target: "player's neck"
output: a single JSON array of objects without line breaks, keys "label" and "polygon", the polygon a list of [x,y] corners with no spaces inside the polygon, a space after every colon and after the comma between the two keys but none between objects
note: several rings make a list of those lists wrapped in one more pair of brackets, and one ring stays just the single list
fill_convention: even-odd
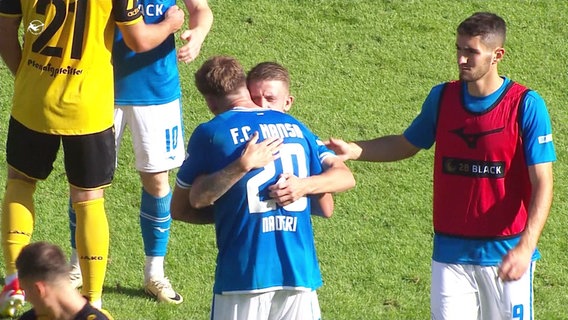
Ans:
[{"label": "player's neck", "polygon": [[58,303],[50,311],[51,315],[53,319],[59,319],[63,320],[68,319],[74,319],[75,315],[89,302],[85,298],[78,293],[72,292],[65,292],[67,293],[60,292],[59,299]]},{"label": "player's neck", "polygon": [[484,97],[489,95],[493,93],[499,89],[505,80],[502,78],[496,72],[487,75],[484,77],[476,81],[468,82],[467,85],[468,92],[471,96],[478,97]]}]

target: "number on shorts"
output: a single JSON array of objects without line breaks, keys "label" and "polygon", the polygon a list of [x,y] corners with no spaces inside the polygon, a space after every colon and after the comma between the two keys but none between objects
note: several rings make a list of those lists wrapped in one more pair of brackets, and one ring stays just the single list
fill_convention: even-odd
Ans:
[{"label": "number on shorts", "polygon": [[[263,200],[259,197],[261,187],[271,180],[276,178],[276,165],[277,161],[274,161],[265,166],[263,170],[251,178],[247,182],[247,192],[248,208],[250,213],[261,213],[271,211],[276,209],[277,205],[274,199]],[[282,172],[287,173],[294,173],[297,177],[302,178],[307,177],[308,173],[308,164],[302,144],[292,143],[283,145],[280,151],[280,162],[282,166]],[[299,212],[305,210],[307,206],[307,197],[302,197],[293,203],[285,206],[284,208],[289,211]]]},{"label": "number on shorts", "polygon": [[513,306],[512,313],[512,318],[515,319],[523,320],[524,314],[524,309],[522,304],[517,305]]},{"label": "number on shorts", "polygon": [[49,46],[47,44],[60,29],[64,26],[68,12],[75,14],[71,52],[71,58],[77,60],[81,58],[83,50],[83,39],[87,8],[85,0],[76,0],[67,6],[65,0],[38,0],[36,7],[36,13],[44,15],[47,13],[47,9],[49,5],[53,5],[55,9],[55,13],[52,20],[48,25],[32,44],[32,51],[47,56],[62,57],[63,47]]},{"label": "number on shorts", "polygon": [[166,152],[170,152],[171,150],[175,150],[177,147],[178,140],[179,128],[178,126],[175,126],[171,129],[166,129],[165,133],[166,137]]}]

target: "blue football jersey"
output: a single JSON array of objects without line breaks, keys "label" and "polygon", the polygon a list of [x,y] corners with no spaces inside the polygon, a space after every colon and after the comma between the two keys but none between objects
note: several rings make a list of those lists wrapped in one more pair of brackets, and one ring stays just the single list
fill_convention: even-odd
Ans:
[{"label": "blue football jersey", "polygon": [[214,291],[219,294],[231,292],[261,292],[279,289],[314,290],[323,285],[316,254],[310,215],[310,201],[308,197],[304,197],[285,207],[278,206],[269,196],[268,186],[275,184],[281,173],[292,173],[300,178],[322,173],[322,160],[331,153],[322,149],[322,142],[299,121],[287,114],[267,109],[236,108],[218,115],[210,121],[197,127],[192,134],[188,147],[188,156],[179,171],[176,183],[182,187],[189,187],[197,176],[215,172],[227,166],[240,156],[250,136],[255,132],[259,132],[259,141],[276,136],[282,137],[284,142],[277,159],[263,168],[256,169],[249,172],[223,195],[214,205],[218,252]]},{"label": "blue football jersey", "polygon": [[[115,105],[134,105],[138,106],[164,104],[175,100],[181,97],[181,93],[174,34],[170,35],[164,42],[157,47],[147,52],[136,53],[126,46],[119,29],[116,30],[113,53],[115,100]],[[139,6],[144,16],[144,21],[149,24],[161,22],[167,9],[175,4],[176,0],[139,0]]]}]

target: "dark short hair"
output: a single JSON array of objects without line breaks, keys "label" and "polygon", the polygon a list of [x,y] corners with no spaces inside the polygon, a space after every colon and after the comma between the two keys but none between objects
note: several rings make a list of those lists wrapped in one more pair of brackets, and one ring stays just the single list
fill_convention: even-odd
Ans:
[{"label": "dark short hair", "polygon": [[16,260],[16,267],[18,271],[18,277],[22,279],[28,279],[34,281],[46,281],[50,282],[62,277],[67,277],[70,271],[70,267],[66,257],[62,250],[58,246],[45,242],[35,242],[24,247]]},{"label": "dark short hair", "polygon": [[288,70],[281,65],[275,62],[262,62],[253,67],[247,74],[247,85],[252,82],[261,81],[270,81],[275,80],[284,82],[289,89],[290,85],[290,76]]},{"label": "dark short hair", "polygon": [[197,88],[202,95],[223,96],[236,92],[241,87],[246,88],[246,76],[244,70],[239,62],[235,58],[227,56],[215,56],[209,59],[195,72],[195,83]]},{"label": "dark short hair", "polygon": [[473,37],[480,36],[484,42],[493,42],[497,45],[501,46],[504,45],[506,38],[506,23],[501,17],[493,13],[487,12],[476,12],[458,25],[457,32],[460,35],[464,35]]}]

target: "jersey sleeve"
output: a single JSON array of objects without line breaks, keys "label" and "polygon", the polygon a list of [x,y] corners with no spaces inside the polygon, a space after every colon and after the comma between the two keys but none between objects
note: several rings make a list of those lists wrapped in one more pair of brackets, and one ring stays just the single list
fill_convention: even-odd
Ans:
[{"label": "jersey sleeve", "polygon": [[177,173],[176,184],[178,186],[185,189],[189,188],[197,177],[202,174],[207,172],[210,162],[206,160],[209,153],[212,139],[205,126],[202,124],[195,129],[190,138],[187,149],[187,156]]},{"label": "jersey sleeve", "polygon": [[552,136],[552,127],[550,117],[544,101],[540,95],[534,91],[529,91],[525,97],[523,102],[524,106],[521,122],[522,133],[523,137],[524,148],[527,165],[533,165],[543,163],[556,161],[556,156]]},{"label": "jersey sleeve", "polygon": [[20,16],[22,15],[21,2],[17,0],[0,0],[0,16]]},{"label": "jersey sleeve", "polygon": [[435,143],[436,126],[440,99],[444,84],[440,84],[432,88],[429,94],[423,103],[421,111],[408,128],[403,133],[404,137],[412,144],[417,147],[424,149],[429,149]]},{"label": "jersey sleeve", "polygon": [[130,25],[136,23],[142,19],[142,13],[139,8],[138,0],[113,0],[113,16],[117,24]]}]

